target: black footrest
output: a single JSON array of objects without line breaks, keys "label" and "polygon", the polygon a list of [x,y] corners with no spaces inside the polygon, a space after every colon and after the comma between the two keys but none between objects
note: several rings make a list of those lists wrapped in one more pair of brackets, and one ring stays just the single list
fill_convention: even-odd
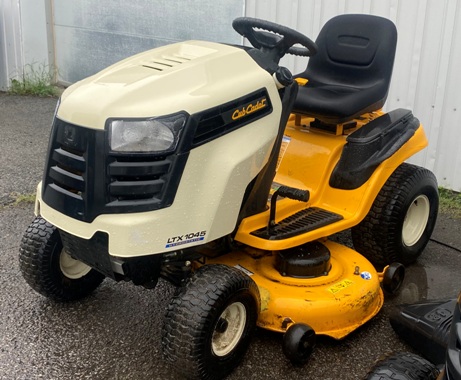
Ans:
[{"label": "black footrest", "polygon": [[252,232],[251,234],[260,238],[268,240],[280,240],[288,238],[314,230],[343,219],[343,216],[318,208],[315,207],[302,210],[282,220],[271,228],[270,233],[266,227]]}]

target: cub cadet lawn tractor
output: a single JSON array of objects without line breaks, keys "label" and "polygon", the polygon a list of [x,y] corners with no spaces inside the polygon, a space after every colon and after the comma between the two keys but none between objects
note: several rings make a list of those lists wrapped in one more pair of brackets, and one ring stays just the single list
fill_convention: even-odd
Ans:
[{"label": "cub cadet lawn tractor", "polygon": [[[432,172],[403,162],[428,144],[422,126],[409,110],[399,109],[386,113],[381,110],[388,93],[396,46],[396,28],[390,20],[368,15],[343,15],[327,22],[315,43],[296,31],[270,22],[249,18],[237,18],[232,25],[254,48],[198,41],[181,42],[138,54],[68,88],[61,97],[55,114],[43,179],[38,187],[35,211],[37,217],[24,234],[20,251],[20,268],[27,282],[39,293],[59,301],[75,300],[91,293],[107,277],[153,288],[161,277],[179,286],[165,315],[162,337],[164,355],[180,373],[190,377],[223,378],[241,361],[255,326],[284,333],[283,351],[293,363],[305,363],[319,334],[341,339],[377,314],[383,303],[383,287],[391,292],[397,289],[405,273],[402,264],[410,264],[421,254],[433,230],[438,208],[437,182]],[[310,57],[306,71],[295,77],[278,62],[286,54]],[[326,237],[350,228],[356,251],[331,241]],[[379,274],[372,263],[383,269]]]}]

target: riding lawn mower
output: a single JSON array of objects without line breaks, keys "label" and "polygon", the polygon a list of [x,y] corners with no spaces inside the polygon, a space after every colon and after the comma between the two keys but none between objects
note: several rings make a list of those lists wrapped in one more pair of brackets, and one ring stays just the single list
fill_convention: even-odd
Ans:
[{"label": "riding lawn mower", "polygon": [[[241,362],[256,326],[283,334],[283,352],[295,365],[307,362],[318,334],[341,339],[375,316],[383,306],[384,292],[396,292],[404,276],[404,265],[413,263],[422,253],[434,228],[438,207],[437,179],[429,170],[403,162],[428,145],[423,127],[409,110],[382,111],[388,93],[398,36],[392,21],[371,15],[341,15],[327,22],[315,42],[295,30],[267,21],[245,17],[234,19],[233,28],[250,41],[252,48],[200,41],[180,42],[135,55],[65,89],[56,108],[43,178],[38,186],[34,220],[23,236],[20,251],[20,270],[30,286],[44,296],[57,301],[73,301],[92,293],[106,277],[153,289],[160,277],[178,286],[165,314],[161,343],[165,357],[182,375],[195,378],[223,378]],[[310,57],[306,71],[295,75],[278,63],[285,54]],[[332,241],[328,237],[350,228],[355,250]]]}]

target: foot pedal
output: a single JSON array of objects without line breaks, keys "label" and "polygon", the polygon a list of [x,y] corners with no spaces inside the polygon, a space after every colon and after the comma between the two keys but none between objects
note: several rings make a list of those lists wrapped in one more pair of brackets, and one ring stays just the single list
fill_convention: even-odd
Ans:
[{"label": "foot pedal", "polygon": [[300,211],[282,220],[278,223],[276,223],[270,228],[262,228],[251,233],[253,235],[266,240],[280,240],[285,239],[311,231],[333,223],[343,219],[343,216],[320,208],[312,207]]}]

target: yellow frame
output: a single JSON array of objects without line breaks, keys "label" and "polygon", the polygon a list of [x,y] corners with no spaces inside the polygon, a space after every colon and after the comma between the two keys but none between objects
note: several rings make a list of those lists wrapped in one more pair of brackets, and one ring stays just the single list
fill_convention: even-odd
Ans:
[{"label": "yellow frame", "polygon": [[[383,305],[384,297],[380,287],[385,271],[378,273],[370,262],[358,252],[339,244],[327,240],[326,237],[354,226],[366,216],[375,198],[389,177],[400,164],[428,145],[422,125],[417,129],[413,137],[400,148],[396,153],[379,165],[367,182],[358,188],[350,191],[329,187],[329,178],[339,159],[348,134],[384,113],[379,111],[361,117],[353,129],[345,129],[343,125],[337,126],[335,134],[310,127],[311,118],[291,115],[285,131],[286,138],[281,150],[278,169],[274,183],[309,190],[311,196],[308,202],[301,202],[288,199],[283,199],[277,202],[276,222],[286,218],[305,208],[318,207],[342,215],[344,219],[321,228],[282,240],[267,240],[250,234],[255,230],[266,227],[269,220],[269,210],[244,219],[237,230],[235,240],[244,244],[242,249],[216,258],[206,259],[207,264],[224,264],[241,269],[252,277],[258,286],[262,302],[258,325],[269,330],[283,332],[294,323],[307,323],[319,334],[341,339],[377,314]],[[330,250],[332,267],[328,275],[307,279],[284,277],[274,267],[277,251],[295,247],[316,240],[321,241]]]},{"label": "yellow frame", "polygon": [[[374,200],[388,178],[400,164],[413,155],[427,146],[427,139],[421,125],[416,131],[413,137],[388,159],[381,163],[367,182],[358,188],[353,190],[336,189],[329,186],[329,179],[334,168],[340,157],[343,147],[346,142],[346,134],[337,135],[309,127],[311,119],[306,117],[301,119],[301,124],[296,126],[295,115],[291,115],[284,134],[291,140],[286,147],[286,151],[281,153],[282,157],[274,182],[280,184],[310,191],[310,198],[307,203],[286,199],[277,202],[276,222],[284,219],[303,209],[311,207],[318,207],[342,215],[343,219],[327,226],[285,240],[266,240],[250,234],[254,231],[267,226],[269,219],[269,209],[265,212],[244,219],[237,230],[235,240],[250,246],[265,250],[280,250],[295,247],[310,241],[316,240],[350,228],[359,223],[367,214]],[[358,128],[363,127],[363,120],[358,120]],[[366,115],[368,121],[371,117]],[[376,113],[377,116],[383,113]]]}]

